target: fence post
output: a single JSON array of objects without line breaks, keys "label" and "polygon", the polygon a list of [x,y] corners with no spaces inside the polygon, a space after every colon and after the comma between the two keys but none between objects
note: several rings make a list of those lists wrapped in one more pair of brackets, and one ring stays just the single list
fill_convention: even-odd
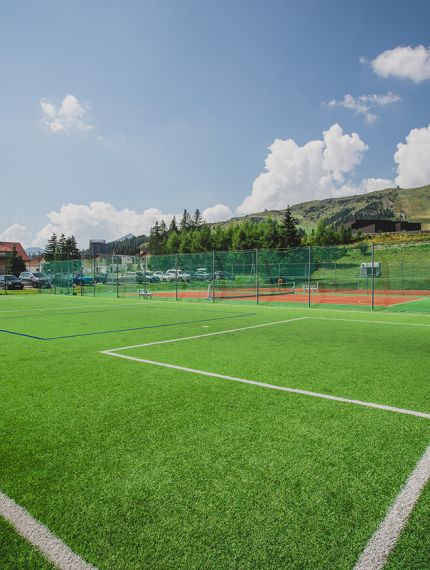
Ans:
[{"label": "fence post", "polygon": [[256,286],[256,300],[257,306],[259,303],[259,252],[258,248],[256,248],[255,253],[255,257],[256,277],[255,284]]},{"label": "fence post", "polygon": [[308,246],[308,307],[312,306],[311,305],[311,246]]},{"label": "fence post", "polygon": [[371,257],[372,268],[371,281],[371,311],[375,310],[374,309],[374,282],[375,278],[374,271],[374,243],[372,240]]},{"label": "fence post", "polygon": [[212,253],[212,302],[215,303],[215,250],[213,250]]},{"label": "fence post", "polygon": [[178,301],[178,253],[176,253],[175,256],[175,300]]},{"label": "fence post", "polygon": [[144,251],[144,287],[145,295],[147,295],[148,288],[147,285],[147,253],[148,252]]},{"label": "fence post", "polygon": [[116,284],[117,298],[119,298],[119,273],[118,258],[117,261],[116,265],[117,269],[117,275]]},{"label": "fence post", "polygon": [[93,258],[93,297],[97,296],[96,295],[96,260],[94,256]]}]

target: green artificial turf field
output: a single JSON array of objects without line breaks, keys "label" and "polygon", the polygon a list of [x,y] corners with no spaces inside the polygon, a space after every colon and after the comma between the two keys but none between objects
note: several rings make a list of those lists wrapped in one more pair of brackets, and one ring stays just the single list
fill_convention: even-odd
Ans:
[{"label": "green artificial turf field", "polygon": [[[0,431],[0,491],[24,508],[85,561],[100,569],[175,568],[231,568],[352,569],[430,442],[430,392],[428,388],[430,317],[417,315],[256,306],[235,303],[201,304],[41,295],[0,297]],[[389,558],[387,569],[430,568],[429,493],[426,487]],[[17,533],[11,524],[0,517],[0,567],[5,569],[54,568],[39,551]],[[307,391],[301,394],[283,391],[276,387]],[[415,415],[399,413],[398,408],[414,411]]]}]

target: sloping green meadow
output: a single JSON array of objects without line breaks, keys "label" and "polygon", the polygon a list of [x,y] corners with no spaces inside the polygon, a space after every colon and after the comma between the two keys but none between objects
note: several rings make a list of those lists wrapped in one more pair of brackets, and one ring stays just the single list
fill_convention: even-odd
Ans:
[{"label": "sloping green meadow", "polygon": [[[288,323],[121,351],[124,355],[273,384],[430,412],[428,381],[430,319],[423,316],[376,314],[247,306],[94,299],[38,295],[0,298],[0,434],[0,490],[24,507],[86,561],[101,569],[172,568],[320,568],[351,569],[430,440],[430,422],[426,419],[253,386],[109,356],[101,351],[305,317]],[[421,500],[390,559],[389,568],[414,568],[415,556],[422,563],[430,546],[426,524],[427,509]],[[35,549],[18,536],[10,525],[0,520],[1,568],[52,568]]]}]

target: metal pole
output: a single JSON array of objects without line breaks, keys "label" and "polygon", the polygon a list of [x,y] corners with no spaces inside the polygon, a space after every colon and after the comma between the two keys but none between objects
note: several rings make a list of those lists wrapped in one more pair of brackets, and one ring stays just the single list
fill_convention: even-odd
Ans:
[{"label": "metal pole", "polygon": [[96,261],[94,256],[93,261],[93,295],[95,298],[96,294]]},{"label": "metal pole", "polygon": [[259,304],[259,255],[258,248],[256,248],[255,252],[255,256],[256,276],[255,283],[256,285],[256,303]]},{"label": "metal pole", "polygon": [[311,246],[308,246],[308,307],[312,306],[311,305],[311,257]]},{"label": "metal pole", "polygon": [[373,312],[374,308],[374,281],[375,277],[374,272],[374,242],[372,242],[371,254],[372,256],[372,265],[371,284],[371,309]]},{"label": "metal pole", "polygon": [[215,303],[215,252],[213,249],[212,256],[212,302]]},{"label": "metal pole", "polygon": [[178,301],[178,253],[176,253],[175,256],[175,300]]},{"label": "metal pole", "polygon": [[146,299],[147,297],[147,290],[148,292],[147,285],[147,253],[145,250],[144,255],[144,288]]},{"label": "metal pole", "polygon": [[117,288],[117,298],[119,298],[119,271],[118,260],[116,264],[117,270],[117,278],[116,282]]}]

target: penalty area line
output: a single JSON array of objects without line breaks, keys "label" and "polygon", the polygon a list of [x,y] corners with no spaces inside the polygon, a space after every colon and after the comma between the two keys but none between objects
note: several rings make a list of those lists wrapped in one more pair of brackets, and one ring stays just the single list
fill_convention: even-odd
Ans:
[{"label": "penalty area line", "polygon": [[425,486],[430,479],[430,445],[426,450],[413,471],[392,504],[383,520],[368,543],[356,564],[353,570],[382,570],[386,563],[390,554],[394,548]]},{"label": "penalty area line", "polygon": [[0,491],[0,515],[11,524],[16,531],[31,544],[35,547],[51,562],[60,570],[96,570],[96,568],[88,563],[75,553],[46,527],[34,518],[22,507],[17,504],[10,498]]},{"label": "penalty area line", "polygon": [[103,354],[109,354],[120,351],[138,348],[142,348],[157,345],[174,343],[187,340],[190,340],[208,337],[237,332],[282,324],[287,324],[287,323],[311,319],[313,317],[301,317],[276,321],[232,329],[225,330],[208,333],[203,334],[164,340],[128,346],[109,349],[100,352]]},{"label": "penalty area line", "polygon": [[[391,406],[387,405],[347,398],[300,389],[270,384],[252,380],[210,372],[156,361],[134,357],[107,350],[100,353],[103,354],[133,361],[181,371],[204,376],[232,381],[274,390],[339,402],[350,404],[392,412],[418,417],[430,420],[430,414],[428,413]],[[208,335],[198,335],[202,337]]]}]

